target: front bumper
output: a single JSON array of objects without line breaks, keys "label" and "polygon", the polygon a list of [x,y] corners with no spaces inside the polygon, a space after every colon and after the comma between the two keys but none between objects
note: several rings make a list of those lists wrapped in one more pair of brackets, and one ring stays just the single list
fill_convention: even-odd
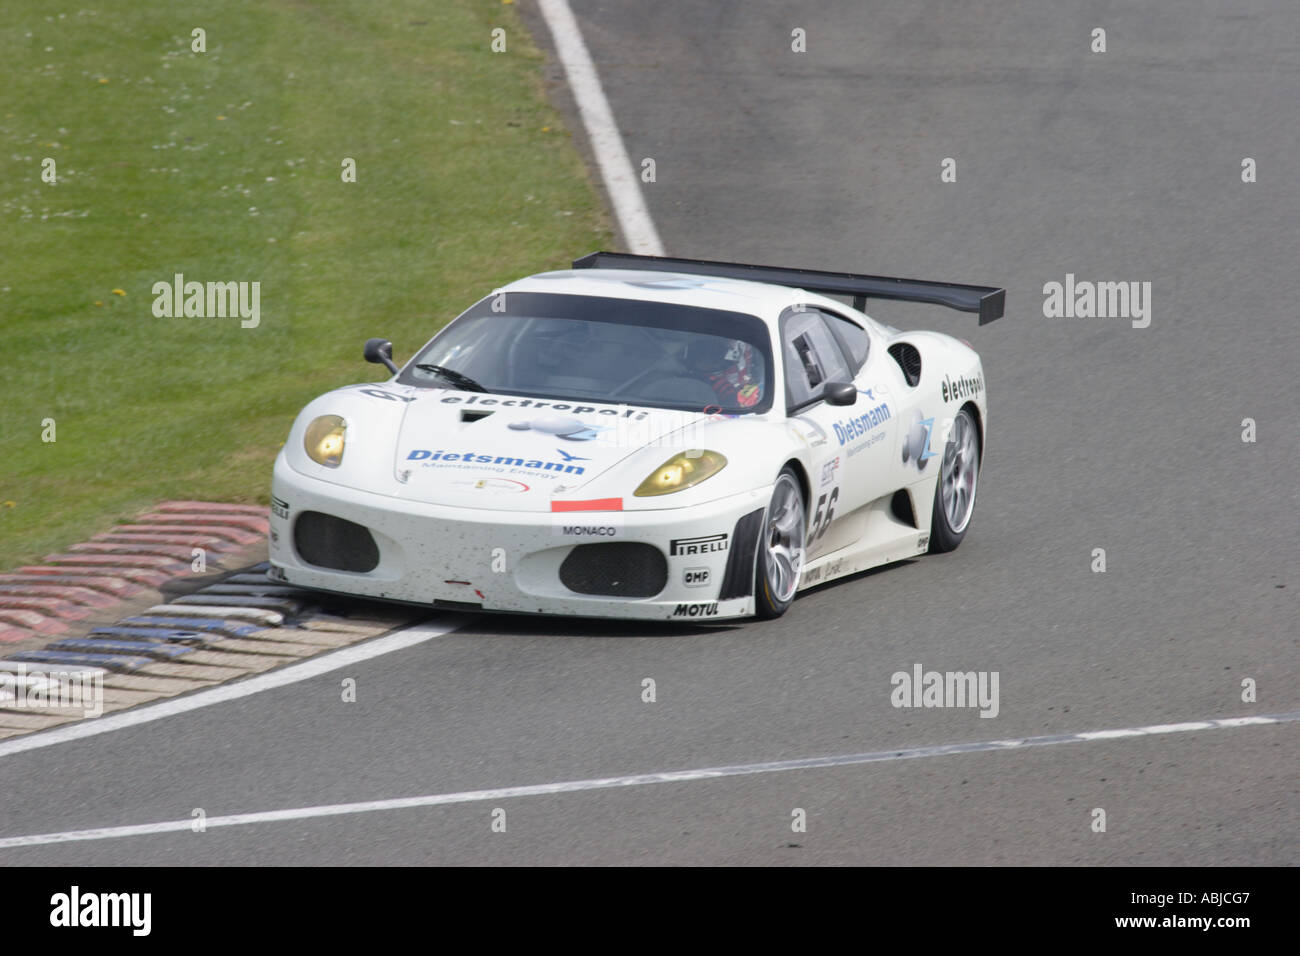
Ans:
[{"label": "front bumper", "polygon": [[[758,528],[771,491],[758,489],[689,508],[639,511],[534,513],[442,506],[352,489],[298,473],[279,456],[273,473],[269,550],[272,576],[292,585],[371,598],[462,609],[650,620],[711,621],[753,615],[754,555]],[[576,592],[561,581],[561,567],[577,545],[612,541],[644,544],[662,551],[667,573],[662,588],[649,597],[620,597]],[[308,511],[339,518],[367,528],[378,550],[378,563],[366,572],[338,570],[307,562],[295,540],[295,522]],[[737,541],[736,528],[743,518],[743,541]]]}]

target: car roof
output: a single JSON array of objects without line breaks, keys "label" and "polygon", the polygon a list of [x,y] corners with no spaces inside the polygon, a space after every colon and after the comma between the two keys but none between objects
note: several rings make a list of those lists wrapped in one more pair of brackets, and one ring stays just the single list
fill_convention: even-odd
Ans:
[{"label": "car roof", "polygon": [[824,305],[841,310],[848,309],[844,304],[821,295],[789,287],[745,280],[659,271],[612,269],[582,269],[540,273],[513,282],[503,288],[502,292],[527,292],[595,296],[659,302],[742,312],[759,316],[770,323],[775,321],[786,307],[798,303]]}]

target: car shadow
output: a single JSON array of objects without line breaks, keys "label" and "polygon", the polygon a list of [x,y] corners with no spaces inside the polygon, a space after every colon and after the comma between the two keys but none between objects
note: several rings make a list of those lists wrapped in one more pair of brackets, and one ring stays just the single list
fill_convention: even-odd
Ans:
[{"label": "car shadow", "polygon": [[660,621],[618,620],[545,615],[511,614],[495,612],[470,612],[465,615],[465,622],[455,631],[459,635],[481,635],[527,637],[620,638],[673,638],[696,637],[711,633],[728,632],[744,626],[748,621],[725,621],[709,625]]}]

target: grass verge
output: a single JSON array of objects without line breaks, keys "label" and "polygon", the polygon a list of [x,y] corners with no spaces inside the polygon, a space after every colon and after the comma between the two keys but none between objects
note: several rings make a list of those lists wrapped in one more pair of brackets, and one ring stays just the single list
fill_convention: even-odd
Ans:
[{"label": "grass verge", "polygon": [[[599,197],[540,85],[540,54],[509,5],[458,0],[188,2],[51,5],[47,0],[7,0],[0,12],[0,58],[8,69],[0,104],[0,319],[4,353],[0,383],[0,569],[27,562],[128,518],[158,499],[185,498],[265,503],[273,458],[299,408],[315,395],[339,385],[384,377],[360,359],[360,345],[371,334],[392,338],[398,356],[408,355],[454,315],[500,283],[566,262],[610,241]],[[260,322],[244,329],[239,318],[155,317],[153,285],[180,273],[189,281],[260,281]],[[356,183],[343,182],[343,160],[355,160]],[[505,30],[505,53],[490,49],[496,28]],[[46,158],[53,160],[56,184],[41,181]],[[206,52],[193,52],[194,29],[203,29]]]}]

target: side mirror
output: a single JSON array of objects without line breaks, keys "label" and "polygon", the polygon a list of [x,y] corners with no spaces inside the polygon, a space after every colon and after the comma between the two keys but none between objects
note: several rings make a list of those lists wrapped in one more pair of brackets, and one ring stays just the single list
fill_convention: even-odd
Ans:
[{"label": "side mirror", "polygon": [[827,404],[837,406],[850,406],[856,403],[858,393],[856,387],[850,382],[831,382],[824,386],[822,396]]},{"label": "side mirror", "polygon": [[363,350],[364,357],[368,362],[385,365],[393,374],[397,374],[399,370],[392,360],[392,342],[381,338],[371,338],[366,341]]}]

